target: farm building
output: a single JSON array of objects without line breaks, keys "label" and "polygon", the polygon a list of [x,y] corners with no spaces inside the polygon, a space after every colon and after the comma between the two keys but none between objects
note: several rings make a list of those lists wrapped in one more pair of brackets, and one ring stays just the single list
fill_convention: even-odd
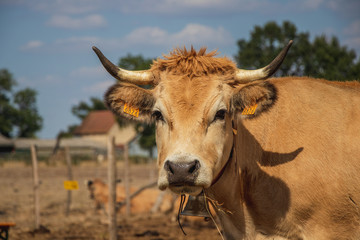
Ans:
[{"label": "farm building", "polygon": [[[75,137],[71,138],[51,139],[41,139],[19,138],[12,140],[0,135],[0,152],[5,152],[11,158],[19,156],[29,155],[31,144],[36,146],[39,157],[43,159],[56,158],[62,158],[63,151],[57,152],[58,149],[64,150],[64,148],[68,147],[72,155],[78,156],[84,159],[104,159],[106,156],[108,138],[112,136],[115,137],[115,145],[120,157],[121,151],[126,143],[129,143],[129,156],[148,157],[149,153],[146,151],[140,148],[138,142],[140,135],[137,134],[133,125],[129,125],[123,128],[120,128],[113,113],[107,110],[103,110],[99,111],[94,111],[89,114],[75,131]],[[14,149],[16,154],[9,155]],[[57,153],[58,157],[55,156]]]},{"label": "farm building", "polygon": [[11,140],[7,138],[1,134],[0,135],[0,153],[9,152],[11,152],[14,148],[14,142]]},{"label": "farm building", "polygon": [[[129,154],[133,156],[135,155],[137,156],[148,157],[148,152],[140,148],[138,141],[140,136],[136,132],[132,124],[122,128],[120,128],[113,113],[108,110],[100,110],[98,111],[93,111],[85,118],[81,124],[75,131],[75,135],[80,138],[84,140],[92,141],[97,142],[103,146],[106,146],[107,139],[111,136],[115,136],[115,143],[116,147],[122,149],[125,143],[129,143]],[[154,152],[157,153],[157,149],[154,146]]]},{"label": "farm building", "polygon": [[84,119],[80,126],[74,131],[75,135],[83,139],[90,140],[101,144],[106,145],[108,138],[112,136],[115,137],[115,146],[122,147],[126,143],[135,138],[136,132],[133,126],[131,125],[121,128],[118,125],[115,117],[111,111],[107,110],[101,110],[99,111],[94,111],[90,112],[88,116]]}]

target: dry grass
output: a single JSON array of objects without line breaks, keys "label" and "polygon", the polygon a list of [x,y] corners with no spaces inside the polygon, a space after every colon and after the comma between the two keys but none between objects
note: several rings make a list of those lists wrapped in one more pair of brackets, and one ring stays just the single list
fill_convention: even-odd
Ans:
[{"label": "dry grass", "polygon": [[[65,216],[67,192],[63,187],[63,181],[66,180],[67,172],[66,166],[48,167],[40,163],[39,170],[39,176],[41,181],[40,192],[40,210],[41,214],[40,221],[44,231],[34,231],[34,210],[32,170],[31,166],[25,166],[22,162],[6,163],[0,167],[0,222],[10,221],[16,223],[16,227],[10,228],[10,240],[17,240],[51,240],[79,239],[98,240],[108,239],[108,231],[107,218],[105,214],[94,211],[94,205],[84,184],[85,180],[97,177],[107,181],[107,170],[106,165],[98,165],[94,163],[86,163],[73,167],[73,176],[79,183],[80,189],[72,192],[71,211],[69,217]],[[119,239],[184,239],[184,237],[172,215],[165,215],[159,214],[147,214],[135,215],[128,218],[118,214],[118,233]],[[213,224],[200,221],[184,222],[184,228],[188,235],[186,239],[220,239]],[[131,182],[132,186],[140,187],[154,180],[156,176],[154,166],[144,165],[131,165]],[[122,164],[118,162],[118,179],[123,175]]]}]

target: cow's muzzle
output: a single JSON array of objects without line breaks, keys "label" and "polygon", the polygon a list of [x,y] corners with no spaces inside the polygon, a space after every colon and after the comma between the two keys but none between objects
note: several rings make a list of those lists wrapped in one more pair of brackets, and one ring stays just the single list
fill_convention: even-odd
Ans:
[{"label": "cow's muzzle", "polygon": [[195,185],[196,177],[198,176],[200,167],[200,161],[196,160],[189,162],[172,162],[168,160],[167,160],[164,165],[164,169],[166,170],[169,184],[169,186],[179,187],[184,186],[193,186]]}]

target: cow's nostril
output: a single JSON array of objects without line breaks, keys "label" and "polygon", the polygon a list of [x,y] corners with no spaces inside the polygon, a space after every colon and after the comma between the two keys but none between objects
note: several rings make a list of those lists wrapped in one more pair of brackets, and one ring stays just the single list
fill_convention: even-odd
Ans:
[{"label": "cow's nostril", "polygon": [[169,166],[169,171],[173,174],[174,174],[174,170],[170,167],[172,166]]},{"label": "cow's nostril", "polygon": [[166,161],[165,165],[164,166],[164,167],[166,171],[172,173],[170,174],[174,174],[174,171],[172,167],[171,166],[171,162],[170,161]]},{"label": "cow's nostril", "polygon": [[193,173],[195,170],[195,165],[193,166],[189,169],[189,173]]},{"label": "cow's nostril", "polygon": [[195,160],[191,165],[188,171],[191,175],[192,174],[198,170],[200,166],[200,164],[198,160]]}]

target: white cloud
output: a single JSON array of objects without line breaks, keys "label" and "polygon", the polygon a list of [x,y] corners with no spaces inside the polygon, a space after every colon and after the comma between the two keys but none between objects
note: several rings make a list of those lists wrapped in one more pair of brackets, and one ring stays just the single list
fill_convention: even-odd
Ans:
[{"label": "white cloud", "polygon": [[1,0],[0,4],[13,4],[26,6],[35,10],[52,14],[64,14],[68,15],[93,13],[100,10],[109,9],[114,9],[122,13],[134,14],[135,13],[147,13],[169,15],[169,14],[184,15],[195,14],[197,15],[202,14],[215,15],[227,13],[234,13],[255,10],[261,10],[270,5],[269,0],[181,0],[183,1],[175,0],[109,0],[105,1],[101,0],[31,0]]},{"label": "white cloud", "polygon": [[98,83],[92,84],[94,85],[87,86],[82,89],[85,93],[97,94],[102,95],[110,86],[114,84],[114,80],[107,80]]},{"label": "white cloud", "polygon": [[252,10],[260,10],[269,5],[269,0],[184,0],[180,1],[176,0],[135,0],[131,1],[124,1],[121,5],[120,11],[127,13],[149,13],[167,15],[190,15],[213,15],[211,16],[227,13],[233,13],[244,12]]},{"label": "white cloud", "polygon": [[145,13],[161,15],[170,15],[193,16],[206,15],[211,16],[229,14],[235,14],[252,11],[257,11],[266,12],[267,14],[285,10],[289,10],[296,13],[300,10],[314,10],[325,7],[345,16],[357,17],[360,7],[360,0],[312,0],[294,1],[272,0],[180,0],[111,0],[30,0],[0,0],[0,5],[21,5],[35,10],[52,14],[64,15],[85,14],[93,13],[110,9],[120,13],[133,14],[141,14]]},{"label": "white cloud", "polygon": [[53,51],[68,51],[73,52],[86,51],[90,51],[92,46],[94,45],[98,45],[98,43],[103,41],[101,38],[89,36],[81,36],[79,37],[73,37],[61,39],[59,39],[54,42],[49,44],[49,48]]},{"label": "white cloud", "polygon": [[[360,37],[352,37],[354,38],[350,38],[346,40],[345,39],[345,44],[347,44],[350,49],[355,49],[359,54],[360,50]],[[360,55],[359,56],[360,58]]]},{"label": "white cloud", "polygon": [[22,50],[30,50],[37,49],[43,46],[45,44],[41,41],[37,40],[32,40],[34,41],[30,41],[24,45],[19,48]]},{"label": "white cloud", "polygon": [[360,48],[360,37],[353,37],[355,38],[351,38],[346,41],[348,44],[358,48]]},{"label": "white cloud", "polygon": [[100,15],[96,14],[91,14],[93,15],[86,16],[82,18],[75,18],[64,15],[58,15],[52,16],[52,17],[48,22],[47,24],[51,26],[62,28],[71,29],[84,29],[97,28],[102,27],[107,25],[107,23],[105,19]]},{"label": "white cloud", "polygon": [[93,12],[97,10],[102,6],[104,5],[104,2],[100,0],[50,0],[52,1],[46,0],[41,0],[29,1],[25,0],[33,8],[39,11],[42,11],[50,13],[71,14],[80,14]]},{"label": "white cloud", "polygon": [[199,7],[210,6],[216,6],[226,4],[226,2],[229,2],[229,0],[221,0],[223,1],[217,0],[185,0],[181,1],[173,0],[165,0],[165,2],[167,2],[170,4],[176,4],[177,2],[182,5],[185,6]]},{"label": "white cloud", "polygon": [[343,30],[344,34],[348,37],[345,41],[345,42],[351,49],[355,49],[358,52],[360,52],[360,20],[356,20],[353,22],[347,27]]},{"label": "white cloud", "polygon": [[337,13],[339,13],[347,18],[351,17],[355,17],[357,18],[359,17],[360,1],[358,0],[329,0],[327,1],[326,2],[326,6],[332,10]]},{"label": "white cloud", "polygon": [[322,30],[322,34],[326,34],[324,35],[329,36],[337,35],[337,32],[335,28],[331,27],[327,27]]},{"label": "white cloud", "polygon": [[96,78],[105,77],[107,76],[105,72],[103,67],[100,65],[99,65],[95,67],[83,67],[73,70],[70,74],[70,76],[74,77],[87,78]]},{"label": "white cloud", "polygon": [[192,44],[215,44],[224,45],[233,44],[234,40],[229,32],[224,29],[223,27],[213,28],[206,26],[198,24],[188,24],[183,30],[178,33],[171,35],[172,41],[179,44],[189,43]]},{"label": "white cloud", "polygon": [[95,45],[99,47],[103,50],[127,50],[130,48],[135,48],[137,49],[153,47],[160,47],[164,50],[169,50],[174,47],[194,45],[195,47],[206,46],[213,48],[228,46],[234,44],[234,39],[230,33],[226,29],[221,26],[215,28],[204,25],[192,23],[185,26],[184,28],[177,32],[170,32],[158,27],[142,27],[134,30],[127,35],[121,38],[106,39],[97,37],[89,36],[72,37],[57,40],[52,43],[43,44],[44,51],[69,51],[73,52],[86,51],[91,51],[91,47]]},{"label": "white cloud", "polygon": [[359,37],[360,33],[360,19],[358,20],[357,20],[351,23],[351,25],[350,25],[344,29],[344,34],[354,36],[358,35]]},{"label": "white cloud", "polygon": [[31,82],[27,76],[19,76],[18,78],[17,76],[17,81],[19,85],[20,86],[25,87],[23,86],[28,87],[33,87],[33,85],[31,85]]},{"label": "white cloud", "polygon": [[83,36],[81,37],[72,37],[63,39],[59,39],[55,41],[55,45],[56,45],[79,44],[94,43],[99,41],[100,39],[97,37],[87,36]]},{"label": "white cloud", "polygon": [[63,82],[60,76],[54,75],[49,75],[51,74],[47,75],[43,78],[38,81],[41,81],[41,83],[48,84],[61,83]]},{"label": "white cloud", "polygon": [[102,6],[106,6],[103,0],[30,0],[32,1],[26,0],[1,0],[0,5],[6,5],[25,6],[35,10],[48,13],[75,14],[80,14],[92,12],[98,10]]},{"label": "white cloud", "polygon": [[303,6],[306,8],[304,9],[318,9],[320,6],[324,1],[325,0],[306,0],[303,2]]},{"label": "white cloud", "polygon": [[214,45],[222,46],[226,45],[233,44],[234,40],[230,33],[222,27],[213,28],[208,26],[193,23],[186,25],[183,29],[178,32],[172,33],[166,31],[158,27],[145,27],[137,29],[128,34],[124,39],[127,44],[156,45],[160,45],[170,47],[181,45],[193,44],[194,45]]},{"label": "white cloud", "polygon": [[[104,40],[100,38],[96,37],[86,36],[81,36],[79,37],[73,37],[58,39],[52,42],[31,41],[19,47],[19,49],[25,51],[33,51],[45,53],[73,52],[90,51],[93,45],[98,45],[99,42],[104,42]],[[105,40],[105,42],[112,42],[109,40]]]},{"label": "white cloud", "polygon": [[63,83],[63,78],[57,75],[46,74],[48,75],[40,76],[39,76],[35,78],[30,78],[27,76],[19,76],[17,79],[18,83],[23,87],[25,87],[38,88],[39,85],[44,85],[48,86],[50,85],[59,84]]},{"label": "white cloud", "polygon": [[165,31],[158,27],[143,27],[136,29],[129,34],[125,37],[126,42],[139,44],[140,43],[144,44],[149,44],[153,45],[154,44],[160,45],[164,43],[164,39],[168,37],[170,35]]}]

